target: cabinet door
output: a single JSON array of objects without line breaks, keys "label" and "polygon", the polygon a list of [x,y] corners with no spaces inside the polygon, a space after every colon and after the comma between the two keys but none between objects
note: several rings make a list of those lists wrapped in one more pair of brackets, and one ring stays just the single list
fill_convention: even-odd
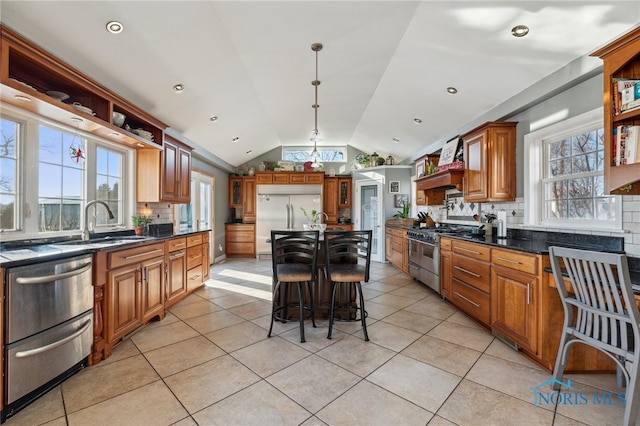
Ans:
[{"label": "cabinet door", "polygon": [[243,178],[243,222],[248,223],[255,223],[256,219],[256,183],[255,178]]},{"label": "cabinet door", "polygon": [[191,174],[191,152],[188,150],[180,147],[178,153],[179,154],[178,159],[179,168],[178,179],[178,190],[179,188],[178,198],[179,202],[186,203],[190,202]]},{"label": "cabinet door", "polygon": [[391,262],[392,260],[392,235],[390,231],[391,230],[386,230],[385,235],[385,259]]},{"label": "cabinet door", "polygon": [[205,281],[209,279],[210,273],[210,245],[208,242],[204,242],[202,246],[203,269],[203,281]]},{"label": "cabinet door", "polygon": [[465,158],[464,197],[464,201],[481,201],[486,200],[488,196],[487,185],[487,150],[485,138],[485,131],[471,135],[464,141],[465,153]]},{"label": "cabinet door", "polygon": [[493,265],[491,283],[491,316],[492,322],[491,326],[533,353],[537,353],[537,298],[539,285],[537,277],[510,269]]},{"label": "cabinet door", "polygon": [[179,154],[177,145],[172,144],[165,140],[164,147],[164,151],[162,156],[163,160],[163,165],[161,183],[161,199],[165,201],[172,201],[178,198],[179,192],[178,182],[179,164],[178,160]]},{"label": "cabinet door", "polygon": [[141,266],[141,296],[142,322],[146,322],[157,315],[162,319],[164,315],[165,286],[164,281],[164,258],[162,257],[144,262]]},{"label": "cabinet door", "polygon": [[352,178],[339,178],[338,181],[339,193],[338,204],[338,208],[341,209],[347,208],[351,208],[352,204]]},{"label": "cabinet door", "polygon": [[323,194],[323,211],[327,214],[326,223],[336,223],[338,218],[338,178],[332,177],[328,177],[324,179]]},{"label": "cabinet door", "polygon": [[186,295],[187,288],[186,283],[186,250],[180,250],[175,252],[170,253],[168,257],[167,267],[166,302],[166,307],[168,307],[180,300]]},{"label": "cabinet door", "polygon": [[516,189],[516,175],[515,170],[516,166],[515,149],[516,151],[515,136],[515,132],[513,127],[495,127],[488,130],[488,137],[490,141],[490,157],[487,159],[488,163],[488,186],[489,190],[488,197],[493,201],[507,201],[515,199]]},{"label": "cabinet door", "polygon": [[402,271],[403,271],[408,274],[409,272],[409,240],[405,233],[402,238],[402,268],[401,266]]},{"label": "cabinet door", "polygon": [[110,314],[107,320],[107,342],[113,342],[134,329],[142,323],[140,304],[140,272],[139,265],[132,265],[112,270],[108,273],[107,308],[107,312]]},{"label": "cabinet door", "polygon": [[238,177],[229,177],[229,208],[242,208],[243,201],[242,192],[242,178]]},{"label": "cabinet door", "polygon": [[440,253],[440,284],[441,288],[440,290],[442,298],[451,299],[451,269],[452,265],[451,260],[451,252],[447,250],[442,250]]}]

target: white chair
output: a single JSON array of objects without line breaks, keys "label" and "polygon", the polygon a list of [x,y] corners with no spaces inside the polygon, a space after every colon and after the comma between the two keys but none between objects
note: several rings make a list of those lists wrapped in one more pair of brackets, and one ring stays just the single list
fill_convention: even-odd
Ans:
[{"label": "white chair", "polygon": [[[555,280],[565,312],[564,326],[553,376],[555,380],[552,389],[559,390],[566,364],[568,351],[574,343],[581,343],[594,347],[609,356],[618,365],[618,375],[622,374],[626,381],[624,425],[635,425],[639,409],[638,378],[638,365],[640,354],[640,314],[632,292],[626,255],[556,247],[549,247],[550,259]],[[565,285],[564,276],[568,276],[571,288]]]}]

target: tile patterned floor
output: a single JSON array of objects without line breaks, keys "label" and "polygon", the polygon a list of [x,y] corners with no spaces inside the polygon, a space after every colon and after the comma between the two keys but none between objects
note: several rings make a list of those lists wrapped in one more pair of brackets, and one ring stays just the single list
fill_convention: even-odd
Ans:
[{"label": "tile patterned floor", "polygon": [[[316,329],[306,325],[306,343],[299,343],[298,323],[275,324],[275,337],[267,338],[270,317],[271,261],[229,260],[213,266],[205,287],[170,309],[164,321],[151,323],[117,347],[109,360],[83,370],[7,421],[7,425],[290,425],[533,425],[622,424],[623,405],[586,403],[536,406],[533,388],[552,376],[501,342],[426,287],[406,277],[391,266],[373,263],[370,283],[364,285],[370,342],[364,342],[359,323],[336,323],[332,340],[326,339],[328,323],[320,320]],[[624,391],[616,387],[615,375],[567,375],[576,391],[589,395]]]}]

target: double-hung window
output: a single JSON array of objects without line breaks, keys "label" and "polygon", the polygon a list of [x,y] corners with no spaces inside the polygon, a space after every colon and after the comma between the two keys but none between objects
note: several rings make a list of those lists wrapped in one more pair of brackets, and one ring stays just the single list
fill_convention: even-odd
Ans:
[{"label": "double-hung window", "polygon": [[550,228],[581,229],[621,229],[621,197],[604,194],[604,133],[602,121],[602,109],[594,111],[553,125],[529,134],[525,136],[525,224],[530,225],[538,225]]}]

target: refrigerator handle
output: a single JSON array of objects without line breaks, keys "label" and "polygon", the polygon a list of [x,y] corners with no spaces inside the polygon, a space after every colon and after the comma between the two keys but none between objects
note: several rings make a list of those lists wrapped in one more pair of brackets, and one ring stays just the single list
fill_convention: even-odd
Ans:
[{"label": "refrigerator handle", "polygon": [[291,226],[290,225],[291,220],[290,211],[290,204],[286,204],[286,214],[285,219],[286,223],[286,227],[288,230]]}]

